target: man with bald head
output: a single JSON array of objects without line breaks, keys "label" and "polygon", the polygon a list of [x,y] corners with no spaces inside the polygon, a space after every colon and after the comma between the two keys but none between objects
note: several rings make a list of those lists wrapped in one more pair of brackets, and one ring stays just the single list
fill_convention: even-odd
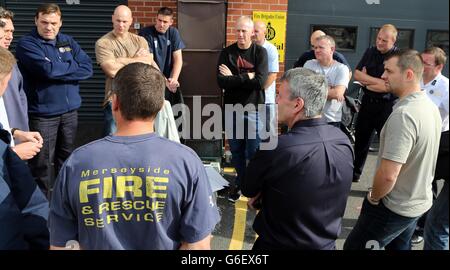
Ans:
[{"label": "man with bald head", "polygon": [[[311,35],[310,40],[311,50],[308,51],[302,54],[294,64],[294,68],[299,67],[303,67],[305,63],[309,60],[311,60],[316,59],[314,51],[314,46],[315,48],[317,38],[321,36],[325,36],[327,34],[320,30],[315,30]],[[333,55],[333,59],[340,63],[344,64],[345,65],[349,68],[350,72],[350,77],[351,75],[351,69],[350,65],[342,54],[334,50]]]},{"label": "man with bald head", "polygon": [[106,34],[97,41],[95,46],[96,58],[97,62],[105,73],[106,77],[105,85],[104,114],[104,136],[110,135],[116,131],[116,125],[112,116],[111,103],[110,99],[112,88],[111,90],[112,81],[118,70],[130,63],[140,62],[156,66],[153,60],[153,55],[149,48],[147,41],[144,38],[129,32],[129,29],[133,21],[131,9],[124,5],[120,5],[116,7],[112,16],[113,30]]},{"label": "man with bald head", "polygon": [[219,58],[217,80],[220,87],[224,89],[225,119],[226,134],[232,155],[232,162],[237,172],[237,176],[235,182],[235,186],[230,193],[229,200],[233,202],[239,199],[240,195],[239,193],[241,182],[244,178],[247,161],[251,159],[258,149],[260,141],[258,130],[262,128],[259,120],[258,105],[264,106],[265,98],[265,85],[267,78],[268,69],[267,52],[263,47],[252,42],[252,37],[254,34],[254,25],[252,20],[246,16],[242,16],[237,21],[235,27],[237,42],[223,49]]},{"label": "man with bald head", "polygon": [[265,36],[267,32],[267,27],[264,21],[256,21],[254,24],[254,40],[256,44],[261,46],[265,48],[267,52],[268,60],[268,76],[264,86],[265,92],[266,116],[266,120],[264,124],[267,132],[277,132],[277,122],[275,118],[275,107],[276,85],[277,74],[279,71],[279,57],[277,49],[274,45],[266,40]]}]

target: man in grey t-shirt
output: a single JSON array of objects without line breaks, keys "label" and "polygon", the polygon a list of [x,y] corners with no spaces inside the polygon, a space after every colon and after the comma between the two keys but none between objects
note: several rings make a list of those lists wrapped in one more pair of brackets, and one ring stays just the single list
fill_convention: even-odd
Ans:
[{"label": "man in grey t-shirt", "polygon": [[364,201],[360,216],[353,230],[348,237],[344,245],[344,249],[382,248],[407,250],[411,248],[411,237],[414,231],[418,218],[432,206],[432,193],[431,189],[436,163],[441,130],[441,121],[438,109],[420,88],[420,81],[423,71],[423,64],[418,52],[413,50],[406,50],[394,53],[385,60],[382,78],[385,82],[386,88],[400,99],[385,124],[380,135],[380,147],[378,165],[374,178],[372,187]]},{"label": "man in grey t-shirt", "polygon": [[185,146],[158,136],[154,133],[153,122],[164,101],[165,80],[162,74],[155,68],[143,63],[133,63],[124,67],[117,72],[112,85],[112,113],[117,124],[117,132],[112,135],[83,146],[74,151],[63,166],[57,179],[52,199],[49,221],[50,235],[50,243],[54,249],[64,247],[73,240],[78,242],[80,249],[210,249],[210,236],[219,219],[217,208],[212,197],[212,191],[203,164],[195,152]]},{"label": "man in grey t-shirt", "polygon": [[304,67],[314,71],[325,76],[328,84],[328,92],[327,101],[324,108],[323,114],[327,122],[339,128],[342,116],[342,103],[344,100],[344,94],[348,84],[350,75],[347,67],[333,59],[333,53],[335,50],[335,41],[331,36],[325,35],[317,38],[314,47],[314,52],[317,59],[310,60],[305,63]]}]

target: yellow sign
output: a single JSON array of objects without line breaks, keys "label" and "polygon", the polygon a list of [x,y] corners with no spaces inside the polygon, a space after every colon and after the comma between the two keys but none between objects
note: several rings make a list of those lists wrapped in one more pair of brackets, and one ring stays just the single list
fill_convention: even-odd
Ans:
[{"label": "yellow sign", "polygon": [[287,17],[287,12],[273,12],[253,11],[253,21],[262,21],[266,23],[267,27],[266,39],[273,44],[277,48],[279,56],[279,62],[284,62],[285,48],[286,25]]}]

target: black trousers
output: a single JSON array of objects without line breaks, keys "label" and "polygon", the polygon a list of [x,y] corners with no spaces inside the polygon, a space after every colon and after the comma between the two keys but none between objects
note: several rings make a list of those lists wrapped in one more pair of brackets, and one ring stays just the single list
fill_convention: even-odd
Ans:
[{"label": "black trousers", "polygon": [[355,130],[355,156],[353,177],[359,179],[362,173],[363,169],[369,150],[372,135],[374,130],[376,130],[378,135],[379,136],[386,121],[391,113],[394,102],[387,100],[373,98],[366,95],[362,98],[361,107],[356,121]]},{"label": "black trousers", "polygon": [[57,175],[64,162],[73,151],[77,128],[78,121],[77,116],[77,111],[75,110],[58,116],[50,117],[41,117],[29,115],[29,126],[31,131],[38,131],[43,138],[43,146],[38,154],[28,162],[32,173],[42,191],[49,197]]}]

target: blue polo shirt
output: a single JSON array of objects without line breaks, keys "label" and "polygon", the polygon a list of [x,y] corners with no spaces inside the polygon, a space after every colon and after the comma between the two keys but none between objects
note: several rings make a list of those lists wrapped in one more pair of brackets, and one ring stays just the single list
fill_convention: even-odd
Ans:
[{"label": "blue polo shirt", "polygon": [[276,149],[268,151],[259,151],[249,163],[242,191],[245,196],[253,197],[261,191],[262,197],[262,208],[254,221],[253,228],[259,236],[263,246],[268,249],[333,249],[341,229],[341,223],[352,181],[353,171],[353,151],[349,140],[341,130],[326,123],[325,119],[311,119],[297,122],[287,134],[279,137],[278,145]]},{"label": "blue polo shirt", "polygon": [[173,64],[172,61],[172,53],[178,50],[186,48],[183,42],[177,29],[171,26],[165,33],[161,33],[156,30],[155,26],[151,26],[142,29],[139,33],[139,35],[144,37],[147,41],[154,55],[154,59],[161,71],[165,77],[169,78],[171,73]]}]

